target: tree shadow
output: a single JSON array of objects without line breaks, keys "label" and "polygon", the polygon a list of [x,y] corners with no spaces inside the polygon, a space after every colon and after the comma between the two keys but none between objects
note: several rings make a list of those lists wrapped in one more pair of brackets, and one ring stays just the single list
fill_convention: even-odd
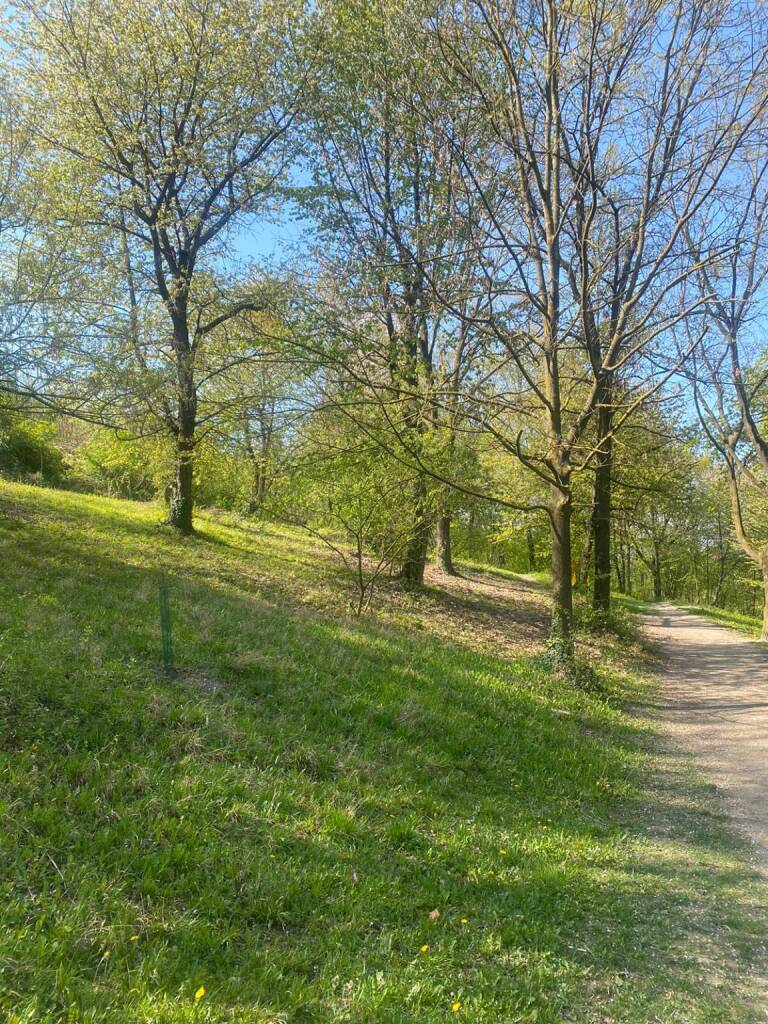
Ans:
[{"label": "tree shadow", "polygon": [[[446,984],[472,993],[496,1020],[536,1011],[542,1021],[558,1021],[599,983],[608,991],[620,975],[646,1000],[693,983],[697,935],[732,915],[731,900],[753,878],[748,866],[726,855],[734,843],[723,819],[701,809],[671,762],[668,776],[651,784],[646,768],[649,734],[599,701],[560,685],[557,707],[545,699],[545,683],[529,659],[480,655],[457,637],[447,643],[393,625],[327,617],[284,598],[279,606],[255,591],[238,549],[213,544],[223,560],[212,564],[189,546],[122,521],[98,543],[35,523],[13,540],[21,571],[5,585],[18,604],[2,620],[21,646],[16,667],[6,678],[7,723],[2,746],[16,759],[20,797],[5,840],[17,853],[11,878],[22,922],[36,921],[56,955],[41,964],[31,929],[8,970],[11,989],[56,1009],[56,963],[70,965],[75,1004],[108,1008],[124,1000],[128,1021],[138,998],[175,1000],[188,984],[191,966],[210,990],[212,1013],[250,1005],[299,1020],[326,1022],[358,992],[361,1020],[438,1020],[445,1016]],[[178,678],[162,676],[156,600],[158,573],[170,575]],[[759,929],[734,918],[728,942],[755,945]],[[491,601],[432,597],[459,610],[493,612]],[[381,1003],[366,992],[380,971]],[[423,1005],[407,1003],[416,984],[423,985]],[[194,686],[195,672],[217,682],[216,688]],[[107,969],[98,957],[108,941],[114,951]],[[142,935],[134,950],[126,938],[135,928]]]}]

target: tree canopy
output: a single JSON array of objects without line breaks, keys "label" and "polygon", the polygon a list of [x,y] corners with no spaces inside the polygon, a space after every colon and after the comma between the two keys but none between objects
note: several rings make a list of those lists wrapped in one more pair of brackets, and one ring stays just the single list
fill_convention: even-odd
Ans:
[{"label": "tree canopy", "polygon": [[[368,607],[383,573],[420,587],[432,550],[442,571],[455,573],[457,559],[503,560],[521,570],[537,571],[548,557],[553,586],[552,646],[568,660],[574,595],[590,593],[595,613],[608,614],[612,589],[747,606],[768,580],[764,511],[768,482],[764,339],[768,27],[759,5],[708,0],[616,4],[528,0],[324,2],[181,0],[149,6],[136,0],[16,0],[5,36],[0,83],[0,387],[5,471],[168,501],[168,524],[191,535],[195,502],[230,505],[249,515],[298,521],[348,559],[359,584],[358,614]],[[292,218],[298,226],[290,247],[279,239]]]}]

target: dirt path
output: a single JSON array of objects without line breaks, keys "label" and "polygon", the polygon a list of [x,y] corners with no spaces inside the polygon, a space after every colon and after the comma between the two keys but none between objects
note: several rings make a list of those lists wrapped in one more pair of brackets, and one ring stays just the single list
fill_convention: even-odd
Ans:
[{"label": "dirt path", "polygon": [[731,629],[721,627],[669,605],[659,605],[655,610],[643,616],[643,631],[660,649],[666,660],[664,671],[663,712],[677,741],[695,753],[711,779],[724,792],[726,808],[736,822],[753,840],[758,860],[768,867],[768,648]]}]

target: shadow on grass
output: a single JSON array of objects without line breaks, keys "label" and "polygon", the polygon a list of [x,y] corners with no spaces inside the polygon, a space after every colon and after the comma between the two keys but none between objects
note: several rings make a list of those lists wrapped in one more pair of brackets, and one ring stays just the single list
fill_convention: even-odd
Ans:
[{"label": "shadow on grass", "polygon": [[[6,796],[12,802],[5,838],[5,983],[15,1004],[59,1014],[73,1007],[99,1021],[182,1021],[201,981],[212,1013],[240,1013],[238,1020],[442,1021],[457,992],[478,1021],[562,1021],[567,1013],[627,996],[658,1007],[674,991],[695,1002],[700,973],[693,953],[703,928],[714,934],[751,878],[750,869],[728,855],[734,843],[722,820],[704,811],[675,766],[649,790],[647,732],[601,701],[547,679],[530,659],[501,659],[376,623],[331,619],[286,603],[278,607],[251,591],[250,570],[221,546],[221,562],[212,565],[203,547],[112,516],[112,527],[95,541],[33,521],[12,536],[14,569],[3,577],[4,683]],[[156,583],[161,568],[170,574],[178,680],[161,677]],[[728,942],[754,947],[759,933],[749,920],[734,919]],[[198,672],[218,683],[214,693],[184,683]]]},{"label": "shadow on grass", "polygon": [[480,566],[468,563],[458,563],[468,578],[475,579],[482,581],[482,577],[491,577],[508,583],[517,584],[527,588],[547,593],[551,593],[551,584],[544,574],[522,574],[498,567],[484,565]]},{"label": "shadow on grass", "polygon": [[[458,589],[446,590],[439,586],[428,585],[416,592],[416,598],[423,602],[430,602],[436,606],[469,615],[495,619],[499,624],[511,620],[516,622],[537,625],[542,640],[546,635],[548,623],[548,610],[531,604],[529,600],[516,598],[515,594],[521,595],[526,588],[511,588],[504,592],[502,602],[498,601],[498,596],[487,596],[482,593]],[[467,576],[477,586],[480,582],[477,576]]]}]

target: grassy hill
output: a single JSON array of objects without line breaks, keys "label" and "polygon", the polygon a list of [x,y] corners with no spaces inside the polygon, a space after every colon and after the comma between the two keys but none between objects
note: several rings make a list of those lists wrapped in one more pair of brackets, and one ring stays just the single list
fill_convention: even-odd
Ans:
[{"label": "grassy hill", "polygon": [[760,637],[762,626],[761,618],[710,606],[685,606],[685,610],[709,620],[717,624],[731,627],[740,630],[755,639]]},{"label": "grassy hill", "polygon": [[[0,804],[0,1017],[11,1024],[178,1022],[471,1022],[489,1024],[754,1022],[766,950],[765,894],[741,845],[684,759],[660,746],[648,721],[624,709],[650,690],[626,669],[642,662],[638,648],[584,633],[581,648],[599,667],[599,685],[588,692],[549,677],[540,655],[546,594],[505,573],[472,573],[457,582],[433,574],[423,595],[385,589],[373,616],[350,618],[345,578],[330,553],[292,530],[212,514],[201,518],[199,538],[184,540],[157,526],[158,510],[147,506],[0,483]],[[163,574],[169,580],[178,673],[171,679],[162,674],[157,585]]]}]

